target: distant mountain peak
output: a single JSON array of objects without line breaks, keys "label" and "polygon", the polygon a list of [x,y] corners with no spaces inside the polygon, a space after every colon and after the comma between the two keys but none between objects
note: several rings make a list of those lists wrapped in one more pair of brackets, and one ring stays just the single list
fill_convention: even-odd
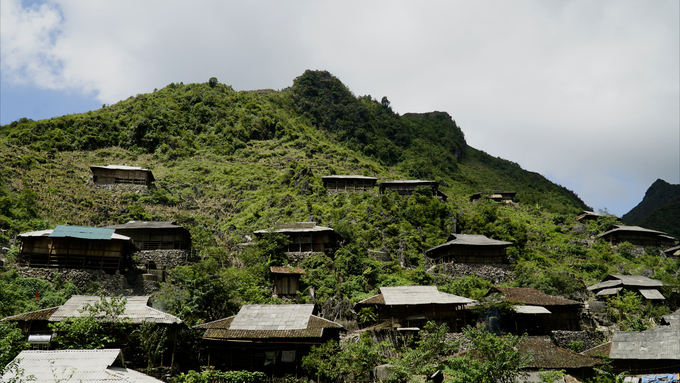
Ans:
[{"label": "distant mountain peak", "polygon": [[663,231],[676,237],[680,237],[680,185],[673,185],[661,179],[657,179],[649,188],[646,192],[642,201],[630,211],[622,216],[622,222],[629,225],[637,225],[651,229]]}]

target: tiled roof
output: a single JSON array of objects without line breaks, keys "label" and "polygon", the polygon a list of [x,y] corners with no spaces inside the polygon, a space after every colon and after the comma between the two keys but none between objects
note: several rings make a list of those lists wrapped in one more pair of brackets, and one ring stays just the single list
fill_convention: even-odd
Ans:
[{"label": "tiled roof", "polygon": [[659,326],[655,331],[631,332],[615,332],[612,341],[612,347],[610,355],[611,359],[660,360],[680,360],[680,330],[675,329],[670,329],[666,330],[661,328],[666,326]]},{"label": "tiled roof", "polygon": [[529,305],[545,306],[568,305],[580,305],[579,302],[546,294],[538,290],[531,288],[492,287],[487,294],[488,295],[495,292],[504,294],[507,301]]},{"label": "tiled roof", "polygon": [[[323,330],[327,328],[342,328],[340,324],[312,315],[310,311],[306,316],[305,326],[300,326],[295,320],[303,321],[303,318],[299,317],[300,313],[284,316],[271,317],[272,314],[284,314],[280,309],[278,313],[272,310],[272,306],[282,307],[309,306],[313,305],[248,305],[249,306],[259,306],[259,310],[248,306],[244,317],[239,318],[241,311],[238,315],[192,327],[198,329],[206,329],[203,339],[254,339],[277,338],[317,338],[323,336]],[[253,326],[240,325],[236,322],[247,318],[249,313]],[[258,319],[251,318],[262,317],[263,321],[258,323]],[[256,315],[252,314],[253,309],[259,311]],[[300,311],[307,312],[307,308],[303,307]]]},{"label": "tiled roof", "polygon": [[231,324],[230,329],[235,330],[296,330],[305,329],[314,308],[314,304],[295,304],[293,305],[243,305]]},{"label": "tiled roof", "polygon": [[581,354],[592,357],[604,356],[608,357],[610,355],[612,344],[612,342],[610,341],[592,348],[588,350],[582,352]]},{"label": "tiled roof", "polygon": [[[172,315],[148,306],[149,296],[130,296],[126,298],[125,311],[120,317],[123,318],[130,318],[133,324],[139,324],[145,321],[154,323],[169,324],[177,324],[182,323],[182,320]],[[50,322],[57,322],[69,317],[76,317],[88,315],[79,311],[89,304],[93,304],[100,301],[100,297],[96,296],[91,296],[75,295],[68,300],[65,304],[59,307],[49,319]]]},{"label": "tiled roof", "polygon": [[43,320],[48,320],[52,315],[60,306],[55,306],[57,307],[53,307],[31,312],[16,315],[7,317],[1,320],[4,321],[20,321]]},{"label": "tiled roof", "polygon": [[[24,376],[33,376],[35,381],[43,383],[67,383],[86,382],[90,383],[107,382],[146,383],[162,383],[162,381],[136,371],[127,369],[123,367],[114,367],[115,361],[120,361],[121,349],[104,349],[100,350],[24,350],[15,359],[18,364],[18,369],[23,372]],[[2,376],[1,381],[8,381],[15,376],[13,371]]]},{"label": "tiled roof", "polygon": [[360,302],[362,304],[408,305],[435,304],[458,304],[462,305],[474,303],[475,300],[438,291],[437,286],[399,286],[395,287],[380,287],[381,294],[374,296]]},{"label": "tiled roof", "polygon": [[537,337],[528,337],[517,345],[518,349],[523,352],[529,352],[533,353],[533,360],[527,368],[556,369],[590,367],[605,364],[601,360],[584,355],[576,353],[570,350],[554,345],[549,337],[535,336]]}]

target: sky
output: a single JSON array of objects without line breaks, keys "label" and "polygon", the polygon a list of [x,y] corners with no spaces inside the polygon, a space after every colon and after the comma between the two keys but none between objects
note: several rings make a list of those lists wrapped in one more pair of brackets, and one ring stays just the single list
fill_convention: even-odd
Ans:
[{"label": "sky", "polygon": [[88,111],[174,83],[207,82],[212,76],[237,90],[284,89],[307,69],[327,70],[341,80],[356,96],[370,95],[377,100],[387,96],[395,113],[447,111],[462,129],[470,146],[516,163],[574,191],[589,207],[621,216],[637,205],[655,179],[680,185],[680,2],[676,0],[525,1],[521,0],[370,1],[280,0],[227,1],[129,0],[56,0],[40,1],[2,0],[0,7],[0,125],[25,117],[35,120]]}]

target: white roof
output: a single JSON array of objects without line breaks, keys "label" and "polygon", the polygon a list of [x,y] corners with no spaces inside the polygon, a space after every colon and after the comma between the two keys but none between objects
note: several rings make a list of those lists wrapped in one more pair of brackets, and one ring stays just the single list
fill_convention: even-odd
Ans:
[{"label": "white roof", "polygon": [[[53,233],[54,229],[47,229],[49,230],[45,230],[30,232],[23,233],[16,235],[21,238],[32,237],[48,237]],[[115,239],[127,241],[129,241],[132,239],[130,237],[118,234],[117,235],[115,232],[111,234],[111,239]]]},{"label": "white roof", "polygon": [[429,304],[467,304],[477,302],[474,300],[458,296],[451,294],[439,292],[436,286],[400,286],[396,287],[380,287],[380,291],[383,296],[386,305],[406,305]]},{"label": "white roof", "polygon": [[143,170],[145,171],[149,169],[144,169],[140,167],[133,166],[119,165],[107,165],[105,166],[91,166],[91,168],[103,168],[107,169],[126,170]]},{"label": "white roof", "polygon": [[[131,296],[126,298],[125,311],[120,317],[123,318],[130,318],[133,324],[138,324],[145,321],[148,322],[166,324],[175,324],[182,323],[182,320],[172,315],[148,306],[148,301],[151,296]],[[75,317],[86,316],[89,314],[80,312],[86,305],[95,303],[100,301],[100,297],[96,296],[92,296],[74,295],[65,303],[56,310],[49,320],[51,322],[57,322],[69,317]]]},{"label": "white roof", "polygon": [[298,330],[307,329],[309,319],[312,314],[314,308],[314,304],[295,304],[293,305],[246,305],[242,306],[239,312],[234,318],[230,326],[230,330]]},{"label": "white roof", "polygon": [[[107,382],[152,383],[158,383],[162,381],[138,372],[121,367],[111,367],[121,354],[121,349],[103,349],[99,350],[24,350],[15,359],[18,363],[19,372],[23,370],[23,377],[34,376],[36,382],[47,383],[69,383],[84,382],[88,383]],[[12,378],[16,377],[15,370],[2,376],[2,381],[8,381]]]},{"label": "white roof", "polygon": [[513,311],[520,314],[552,314],[549,310],[544,307],[540,306],[524,305],[517,305],[513,306]]},{"label": "white roof", "polygon": [[658,290],[654,289],[640,289],[639,291],[644,297],[645,298],[649,300],[665,300],[665,298]]},{"label": "white roof", "polygon": [[616,287],[614,288],[607,288],[600,291],[595,295],[597,296],[615,295],[618,294],[622,289],[622,287]]}]

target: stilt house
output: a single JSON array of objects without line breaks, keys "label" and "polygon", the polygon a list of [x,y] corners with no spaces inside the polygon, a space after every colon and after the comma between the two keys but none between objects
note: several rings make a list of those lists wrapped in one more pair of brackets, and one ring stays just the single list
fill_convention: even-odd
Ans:
[{"label": "stilt house", "polygon": [[650,246],[665,247],[677,245],[677,239],[668,235],[663,232],[644,228],[637,226],[614,225],[609,230],[597,236],[610,243],[615,244],[619,244],[624,242],[628,242],[637,246]]},{"label": "stilt house", "polygon": [[632,275],[617,275],[611,274],[604,278],[602,282],[587,287],[587,289],[595,293],[598,298],[603,298],[618,295],[626,291],[633,291],[643,296],[646,300],[657,301],[666,300],[658,288],[663,287],[663,282],[645,277]]},{"label": "stilt house", "polygon": [[110,274],[121,271],[130,264],[130,254],[136,249],[130,237],[114,233],[114,229],[58,225],[55,229],[18,234],[17,239],[21,242],[21,249],[17,261],[20,266],[34,267],[84,269],[103,270]]},{"label": "stilt house", "polygon": [[[287,235],[289,239],[289,243],[287,252],[292,253],[321,252],[332,252],[337,248],[340,237],[333,229],[326,227],[316,225],[315,222],[298,222],[296,223],[283,223],[277,225],[273,232]],[[255,236],[262,236],[271,231],[267,229],[254,231]]]},{"label": "stilt house", "polygon": [[96,184],[128,184],[143,185],[150,187],[154,181],[153,173],[149,169],[145,169],[138,167],[119,165],[108,165],[106,166],[90,166],[92,174],[92,181]]}]

